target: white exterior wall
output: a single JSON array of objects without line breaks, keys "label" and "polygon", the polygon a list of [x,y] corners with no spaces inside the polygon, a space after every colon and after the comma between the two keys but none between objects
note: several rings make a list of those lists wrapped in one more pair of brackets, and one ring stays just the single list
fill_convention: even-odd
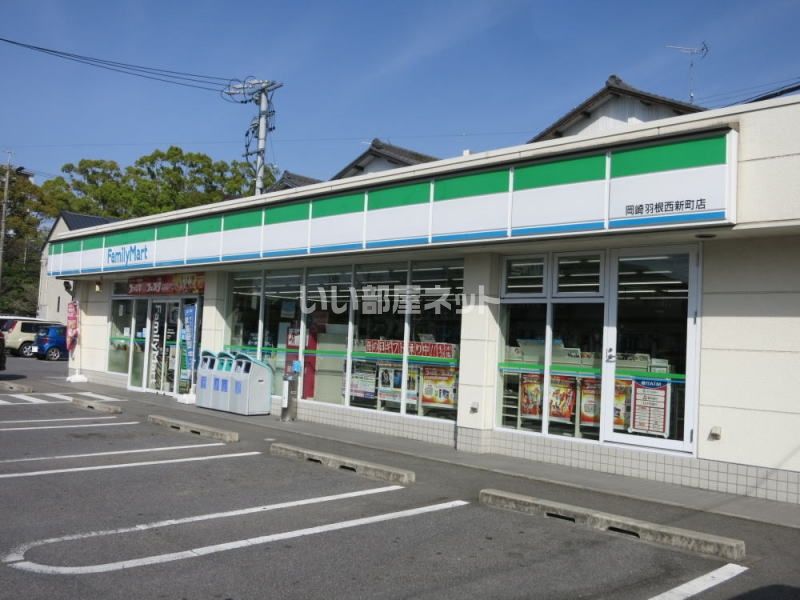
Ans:
[{"label": "white exterior wall", "polygon": [[[701,356],[698,457],[758,466],[800,471],[800,307],[800,240],[796,237],[710,242],[705,245],[702,299],[703,307]],[[708,439],[712,427],[721,427],[721,440]]]},{"label": "white exterior wall", "polygon": [[800,104],[791,104],[744,114],[740,117],[737,224],[762,224],[770,227],[776,221],[800,219],[800,130]]},{"label": "white exterior wall", "polygon": [[619,130],[629,126],[647,122],[676,116],[675,112],[662,105],[647,105],[637,99],[625,96],[621,96],[610,100],[592,112],[591,117],[574,124],[563,131],[563,136],[578,135],[590,135],[601,134]]},{"label": "white exterior wall", "polygon": [[[41,259],[37,306],[37,317],[55,322],[66,323],[67,303],[72,299],[64,287],[64,281],[47,275],[47,261],[50,244],[48,243],[44,248]],[[59,218],[54,226],[50,236],[53,237],[69,231],[63,219]]]},{"label": "white exterior wall", "polygon": [[228,337],[225,313],[228,285],[228,272],[205,272],[205,292],[203,298],[203,308],[201,330],[201,349],[221,350],[227,342]]}]

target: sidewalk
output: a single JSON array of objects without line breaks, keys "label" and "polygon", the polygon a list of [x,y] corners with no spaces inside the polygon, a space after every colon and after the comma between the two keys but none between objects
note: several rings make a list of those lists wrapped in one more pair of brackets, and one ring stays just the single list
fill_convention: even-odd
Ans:
[{"label": "sidewalk", "polygon": [[193,415],[205,422],[216,421],[220,427],[231,427],[231,423],[254,425],[276,433],[280,431],[367,449],[371,449],[495,473],[550,484],[683,508],[700,512],[711,513],[781,526],[800,529],[800,507],[792,504],[734,495],[665,483],[494,454],[475,454],[456,450],[450,447],[330,425],[307,422],[281,422],[278,416],[244,416],[208,410],[178,403],[169,397],[134,392],[93,384],[78,385],[83,390],[126,398],[155,406],[153,412],[176,412],[182,419],[191,420]]}]

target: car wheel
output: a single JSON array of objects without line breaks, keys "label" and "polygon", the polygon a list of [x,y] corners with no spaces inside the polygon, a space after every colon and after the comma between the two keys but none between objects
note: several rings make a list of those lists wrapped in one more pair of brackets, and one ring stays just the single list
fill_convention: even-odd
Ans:
[{"label": "car wheel", "polygon": [[23,342],[25,343],[21,344],[18,350],[19,355],[28,358],[32,356],[32,344],[28,342]]},{"label": "car wheel", "polygon": [[55,361],[61,359],[61,353],[60,349],[56,347],[53,347],[46,351],[46,356],[47,360]]}]

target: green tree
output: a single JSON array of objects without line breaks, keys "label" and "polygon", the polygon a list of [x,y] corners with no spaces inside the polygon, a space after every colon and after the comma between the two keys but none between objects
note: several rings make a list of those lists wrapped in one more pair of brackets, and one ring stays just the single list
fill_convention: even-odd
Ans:
[{"label": "green tree", "polygon": [[76,164],[68,163],[62,169],[63,176],[47,181],[42,187],[42,214],[54,217],[63,209],[101,216],[128,218],[143,216],[218,202],[222,200],[250,195],[253,190],[253,173],[249,164],[238,161],[215,161],[204,153],[187,152],[173,145],[166,150],[157,150],[136,160],[134,164],[123,169],[114,161],[83,159]]},{"label": "green tree", "polygon": [[9,183],[9,192],[6,219],[6,233],[4,246],[2,282],[0,282],[0,313],[30,315],[35,315],[37,310],[38,286],[41,253],[45,238],[45,233],[41,231],[38,211],[41,197],[39,188],[26,177],[12,171]]}]

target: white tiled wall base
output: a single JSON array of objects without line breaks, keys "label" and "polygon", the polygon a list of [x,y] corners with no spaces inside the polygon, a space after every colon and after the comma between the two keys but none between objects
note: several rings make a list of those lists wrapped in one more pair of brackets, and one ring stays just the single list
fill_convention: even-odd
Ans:
[{"label": "white tiled wall base", "polygon": [[800,505],[800,472],[756,467],[668,454],[548,438],[507,430],[490,431],[488,436],[480,436],[481,431],[458,428],[458,450],[484,453],[488,452],[544,462],[698,488],[791,503]]},{"label": "white tiled wall base", "polygon": [[307,400],[300,400],[298,404],[298,419],[304,421],[317,422],[341,427],[418,440],[430,443],[450,446],[454,446],[455,430],[455,423],[447,420],[409,416],[403,416],[393,413],[358,408],[354,408]]},{"label": "white tiled wall base", "polygon": [[[82,369],[79,371],[82,375],[86,376],[89,382],[98,384],[124,388],[127,387],[127,374],[120,374],[103,371],[98,371]],[[68,373],[69,375],[73,375],[77,373],[77,369],[69,368]]]}]

